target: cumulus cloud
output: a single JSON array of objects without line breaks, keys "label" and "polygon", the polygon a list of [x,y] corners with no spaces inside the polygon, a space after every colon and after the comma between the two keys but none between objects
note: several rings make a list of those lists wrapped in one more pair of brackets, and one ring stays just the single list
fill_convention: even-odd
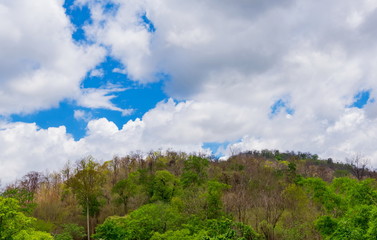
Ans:
[{"label": "cumulus cloud", "polygon": [[[373,157],[377,152],[369,147],[362,147],[366,140],[361,129],[374,129],[375,103],[369,102],[363,110],[350,108],[357,93],[369,89],[371,93],[371,99],[375,98],[377,72],[375,67],[377,47],[374,41],[377,4],[373,1],[321,1],[309,2],[293,0],[279,1],[240,1],[236,4],[225,1],[187,1],[183,2],[159,0],[129,1],[109,1],[117,5],[117,10],[109,16],[101,2],[87,0],[96,21],[85,29],[94,40],[111,48],[111,54],[122,61],[131,78],[141,82],[154,81],[155,73],[164,72],[170,75],[170,81],[166,83],[166,92],[173,98],[188,101],[174,105],[169,102],[161,104],[143,116],[143,122],[152,117],[169,119],[169,124],[158,126],[159,120],[151,129],[151,133],[163,133],[172,140],[179,132],[179,140],[187,142],[220,142],[240,140],[245,143],[251,139],[261,147],[311,151],[328,156],[341,158],[353,151],[363,151]],[[287,108],[272,118],[271,108],[282,100]],[[152,31],[146,27],[141,18],[143,14],[152,22],[156,30]],[[359,122],[353,122],[348,118],[354,110],[360,115]],[[349,125],[336,133],[329,129],[337,129],[345,120]]]},{"label": "cumulus cloud", "polygon": [[[174,99],[158,104],[140,119],[130,121],[119,130],[113,122],[103,118],[89,121],[86,136],[78,141],[71,140],[63,128],[39,129],[35,126],[21,123],[5,125],[1,136],[8,136],[10,143],[4,143],[4,148],[20,138],[11,137],[19,131],[15,126],[29,129],[30,137],[45,134],[47,138],[53,135],[62,136],[57,140],[72,146],[73,152],[56,152],[67,158],[91,154],[99,158],[109,159],[114,154],[124,154],[132,150],[148,150],[163,147],[189,151],[200,150],[203,142],[233,142],[222,153],[228,154],[235,148],[246,150],[251,149],[274,148],[282,150],[308,151],[340,160],[355,153],[362,153],[377,167],[377,152],[374,147],[377,142],[377,107],[376,103],[377,77],[377,50],[375,24],[377,20],[377,2],[368,0],[301,1],[295,0],[264,1],[260,0],[234,2],[219,0],[198,1],[146,0],[106,0],[102,1],[80,0],[77,4],[88,4],[91,11],[92,23],[85,26],[85,33],[91,41],[108,49],[111,56],[121,60],[124,68],[113,71],[125,73],[135,81],[146,83],[158,80],[158,74],[163,73],[169,75],[169,81],[165,82],[167,94]],[[6,46],[4,56],[13,48],[20,46],[20,55],[14,54],[9,58],[3,57],[0,72],[3,95],[3,113],[12,108],[22,111],[45,107],[57,101],[64,95],[74,95],[79,106],[124,111],[110,102],[115,97],[114,89],[92,89],[80,90],[74,87],[101,55],[97,47],[89,48],[73,45],[69,37],[71,30],[67,18],[59,5],[45,1],[52,10],[40,16],[58,15],[58,20],[46,23],[38,18],[30,20],[35,26],[19,29],[17,21],[27,21],[22,18],[12,17],[9,10],[15,4],[24,3],[16,9],[27,9],[27,1],[16,0],[6,5],[0,3],[1,37],[2,46]],[[358,92],[370,91],[370,99],[362,109],[351,107]],[[52,41],[47,43],[35,29],[44,24],[51,24]],[[62,89],[77,89],[75,93],[52,94],[55,85]],[[96,56],[77,65],[77,61],[89,54]],[[38,86],[45,86],[49,91],[45,96],[40,92]],[[50,45],[53,53],[44,55],[45,47]],[[279,106],[279,102],[285,104],[280,111],[273,111],[274,106]],[[17,45],[21,41],[25,41],[21,34],[30,39],[30,43]],[[25,100],[38,94],[36,102]],[[33,161],[43,162],[42,157],[35,156]],[[27,81],[39,83],[30,88]],[[17,105],[20,99],[26,101],[26,105]],[[56,50],[56,45],[67,48],[61,51]],[[117,7],[108,10],[109,3]],[[68,57],[72,61],[57,61]],[[76,117],[85,116],[77,111]],[[60,77],[68,80],[59,82]],[[27,74],[32,77],[23,78]]]},{"label": "cumulus cloud", "polygon": [[74,140],[66,131],[64,126],[56,128],[40,129],[36,124],[18,123],[1,123],[0,126],[1,160],[0,169],[1,181],[4,183],[14,180],[18,177],[21,177],[29,171],[43,171],[47,169],[56,170],[58,166],[62,166],[69,159],[75,160],[82,156],[78,147]]},{"label": "cumulus cloud", "polygon": [[[72,162],[90,155],[94,157],[98,160],[110,160],[114,155],[123,156],[132,152],[139,151],[146,153],[152,150],[167,150],[172,149],[177,151],[194,152],[209,152],[201,149],[201,142],[181,144],[183,142],[175,141],[164,135],[158,133],[150,138],[148,130],[154,121],[150,119],[144,120],[137,119],[127,123],[120,129],[112,122],[104,118],[100,119],[90,120],[87,125],[87,131],[86,136],[76,142],[68,132],[67,134],[65,126],[57,127],[51,127],[47,129],[41,129],[36,124],[20,123],[8,123],[4,122],[0,124],[0,157],[1,161],[0,168],[0,178],[3,183],[7,183],[21,177],[29,171],[43,171],[47,170],[54,171],[59,170],[68,160]],[[76,117],[83,117],[83,112],[75,112]],[[161,124],[166,124],[167,119],[160,119]]]},{"label": "cumulus cloud", "polygon": [[[233,139],[233,143],[221,148],[218,153],[228,156],[235,152],[253,149],[278,149],[282,151],[295,149],[296,151],[320,153],[323,158],[330,157],[341,160],[356,153],[367,153],[365,156],[371,159],[377,158],[375,147],[377,132],[377,119],[368,119],[364,109],[352,108],[345,109],[337,121],[319,124],[303,119],[289,117],[285,112],[279,112],[269,123],[262,125],[263,121],[257,118],[253,119],[254,113],[247,108],[244,109],[244,115],[236,115],[230,107],[224,103],[214,110],[212,103],[205,104],[193,101],[183,102],[175,102],[171,99],[160,103],[153,109],[148,112],[140,119],[130,120],[119,129],[114,123],[104,118],[88,120],[86,136],[76,141],[66,132],[65,127],[41,129],[34,124],[20,123],[1,123],[0,128],[0,158],[2,162],[0,172],[3,182],[11,181],[31,170],[42,171],[46,169],[57,170],[68,160],[74,161],[90,155],[99,160],[109,160],[115,155],[122,156],[137,151],[147,152],[160,149],[165,150],[172,149],[177,151],[210,153],[208,149],[203,149],[203,142],[219,142],[223,139]],[[75,112],[76,117],[84,117],[86,113],[80,112]],[[254,134],[243,134],[250,132]]]},{"label": "cumulus cloud", "polygon": [[1,51],[0,60],[0,115],[7,115],[13,113],[30,113],[37,110],[49,108],[58,104],[62,99],[74,97],[80,90],[80,83],[87,73],[91,69],[103,59],[105,52],[101,47],[74,44],[72,37],[73,27],[65,13],[62,1],[56,1],[42,0],[35,2],[24,0],[0,1],[0,47]]}]

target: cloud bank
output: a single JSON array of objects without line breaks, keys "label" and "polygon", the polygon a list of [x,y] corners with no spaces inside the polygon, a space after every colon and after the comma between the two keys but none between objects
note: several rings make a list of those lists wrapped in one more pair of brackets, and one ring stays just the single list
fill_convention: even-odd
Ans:
[{"label": "cloud bank", "polygon": [[[131,120],[120,129],[107,119],[88,120],[87,136],[76,142],[72,139],[63,126],[59,128],[40,129],[34,124],[4,122],[0,134],[2,143],[1,159],[15,159],[17,166],[9,160],[2,160],[13,173],[28,168],[28,164],[53,167],[67,159],[76,159],[89,154],[106,160],[117,154],[122,155],[131,151],[164,148],[199,152],[205,142],[233,142],[222,154],[230,154],[230,149],[238,148],[242,150],[269,148],[284,150],[307,151],[340,160],[359,152],[370,159],[375,168],[377,164],[377,106],[375,101],[377,86],[377,46],[376,42],[377,2],[369,0],[300,1],[296,0],[271,1],[249,0],[233,2],[224,0],[188,1],[156,0],[84,0],[76,1],[76,7],[87,5],[91,12],[92,21],[85,26],[85,35],[93,44],[77,44],[71,39],[72,27],[59,1],[40,0],[37,4],[22,0],[0,3],[0,45],[3,53],[0,57],[0,113],[4,115],[16,112],[30,112],[53,106],[66,97],[75,99],[78,105],[94,108],[99,107],[125,112],[110,102],[114,96],[106,89],[79,89],[82,78],[100,62],[105,53],[119,60],[125,67],[116,71],[125,73],[134,81],[143,84],[158,81],[161,74],[170,76],[164,91],[173,99],[159,103],[140,119]],[[361,107],[355,104],[357,96],[366,91],[368,95]],[[76,111],[75,117],[83,119],[85,113]],[[92,71],[93,76],[103,76],[97,72]],[[23,151],[16,151],[15,146],[20,147]]]}]

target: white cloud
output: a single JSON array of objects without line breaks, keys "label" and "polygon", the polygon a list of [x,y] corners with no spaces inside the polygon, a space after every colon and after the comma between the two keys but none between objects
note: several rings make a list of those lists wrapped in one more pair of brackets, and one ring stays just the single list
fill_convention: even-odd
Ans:
[{"label": "white cloud", "polygon": [[[142,119],[130,120],[120,129],[112,122],[104,118],[89,121],[87,125],[87,132],[85,137],[76,141],[67,133],[65,127],[39,129],[35,124],[19,123],[2,123],[0,127],[0,157],[1,161],[0,174],[4,182],[12,180],[31,170],[42,171],[46,169],[55,170],[60,169],[64,162],[68,160],[74,161],[90,154],[99,160],[109,160],[115,155],[121,156],[137,151],[147,152],[159,149],[165,150],[170,149],[189,152],[203,152],[208,153],[208,149],[203,149],[202,145],[203,141],[212,142],[220,142],[223,138],[230,139],[234,142],[219,151],[226,155],[236,151],[255,149],[278,149],[282,151],[291,150],[306,152],[319,153],[322,158],[331,157],[340,160],[358,153],[362,153],[372,160],[377,158],[375,147],[377,132],[377,119],[367,119],[364,109],[351,108],[345,109],[338,119],[332,123],[324,122],[320,124],[295,117],[287,118],[285,112],[278,113],[273,119],[263,118],[258,118],[258,112],[245,108],[242,115],[239,109],[231,109],[232,105],[207,103],[191,101],[177,103],[171,100],[157,104],[155,108],[146,113]],[[74,112],[78,118],[86,115],[82,112]],[[253,134],[243,134],[249,131]]]},{"label": "white cloud", "polygon": [[94,46],[75,45],[71,37],[73,27],[65,13],[62,1],[40,0],[36,2],[31,2],[26,0],[0,1],[0,47],[1,51],[0,60],[0,114],[5,115],[13,113],[28,113],[42,109],[47,109],[58,104],[62,99],[74,97],[79,91],[80,83],[88,71],[102,60],[105,53],[102,48]]},{"label": "white cloud", "polygon": [[92,77],[102,77],[104,76],[104,72],[103,69],[94,69],[90,72],[89,76]]},{"label": "white cloud", "polygon": [[82,120],[86,122],[89,122],[93,117],[91,113],[83,110],[74,110],[74,118],[77,120]]},{"label": "white cloud", "polygon": [[[156,135],[170,141],[177,141],[182,143],[221,142],[243,139],[240,144],[253,141],[256,147],[277,148],[292,150],[310,151],[342,160],[349,152],[365,151],[364,155],[375,156],[377,152],[371,147],[366,147],[363,130],[374,129],[376,108],[373,102],[368,103],[364,109],[349,109],[357,92],[371,88],[371,97],[375,98],[377,70],[374,66],[377,54],[376,32],[373,27],[376,22],[376,2],[367,0],[327,1],[316,1],[312,2],[291,0],[281,1],[241,1],[236,4],[225,1],[189,1],[181,2],[165,0],[114,1],[119,7],[116,13],[109,17],[101,9],[100,4],[89,1],[97,22],[105,20],[104,24],[95,24],[87,27],[87,32],[95,40],[110,47],[112,55],[120,59],[134,80],[143,82],[154,81],[153,75],[163,71],[171,76],[166,86],[167,93],[173,98],[188,101],[177,104],[170,102],[162,103],[144,115],[143,122],[149,123],[145,130],[151,138]],[[271,106],[280,99],[289,100],[288,105],[295,112],[288,116],[284,110],[271,119]],[[140,15],[143,11],[154,24],[157,32],[151,33],[140,22]],[[371,145],[376,144],[375,138],[370,137]],[[377,159],[372,162],[377,166]]]},{"label": "white cloud", "polygon": [[114,16],[111,12],[107,11],[105,4],[112,1],[103,2],[99,1],[88,1],[80,2],[80,4],[84,4],[88,2],[91,10],[91,16],[94,23],[95,24],[86,26],[85,30],[89,38],[97,42],[97,43],[109,46],[111,55],[121,60],[126,67],[124,70],[132,79],[144,82],[154,81],[154,71],[155,69],[149,59],[150,51],[149,46],[151,38],[151,35],[143,25],[140,18],[144,11],[142,7],[143,3],[142,1],[131,0],[132,1],[123,2],[113,1],[113,3],[122,5]]},{"label": "white cloud", "polygon": [[76,141],[68,134],[63,126],[56,128],[41,129],[34,124],[20,123],[0,123],[0,180],[5,184],[16,179],[21,177],[29,171],[44,171],[47,169],[51,171],[59,170],[68,160],[73,162],[89,155],[94,157],[99,160],[110,160],[114,155],[118,155],[122,156],[139,150],[146,153],[152,150],[166,150],[171,149],[189,152],[194,152],[202,151],[200,143],[183,145],[179,142],[175,142],[165,138],[161,135],[148,136],[146,131],[149,127],[150,122],[137,119],[134,121],[130,121],[120,129],[112,122],[102,118],[96,120],[92,120],[87,124],[87,135],[78,141]]},{"label": "white cloud", "polygon": [[77,99],[77,105],[88,108],[99,109],[106,109],[116,111],[122,112],[122,116],[126,116],[131,114],[133,111],[133,109],[123,109],[115,106],[111,101],[113,99],[117,96],[111,93],[127,90],[123,88],[111,87],[109,88],[99,88],[101,89],[94,88],[90,88],[82,89],[82,93],[78,96],[76,97]]},{"label": "white cloud", "polygon": [[123,74],[127,74],[127,71],[124,69],[119,68],[115,68],[111,71],[113,72]]},{"label": "white cloud", "polygon": [[63,165],[68,159],[75,160],[80,158],[81,156],[80,150],[72,137],[66,133],[65,127],[42,129],[38,128],[35,124],[19,123],[0,123],[0,144],[1,142],[0,172],[2,183],[8,182],[18,177],[21,177],[29,171],[43,171],[47,169],[54,170]]},{"label": "white cloud", "polygon": [[[123,154],[132,150],[147,150],[163,147],[191,151],[201,149],[202,142],[238,142],[228,147],[246,149],[276,148],[282,150],[308,151],[341,160],[353,153],[360,153],[370,158],[372,163],[377,167],[377,152],[375,148],[377,132],[377,104],[371,100],[364,109],[348,108],[360,90],[371,89],[371,98],[377,99],[377,71],[375,67],[377,52],[375,24],[377,20],[376,2],[368,0],[300,1],[296,0],[256,1],[243,0],[236,3],[221,0],[193,1],[154,0],[102,1],[81,0],[81,4],[89,3],[94,25],[87,25],[85,30],[91,40],[108,47],[111,55],[121,60],[125,67],[124,72],[134,80],[143,83],[156,81],[155,75],[162,72],[170,75],[170,81],[165,83],[167,94],[180,102],[169,101],[160,103],[139,119],[127,123],[119,130],[113,122],[103,119],[89,121],[87,136],[76,142],[72,140],[61,129],[54,134],[61,136],[60,141],[72,144],[75,153],[60,153],[68,157],[89,154],[108,160],[114,154]],[[68,36],[71,30],[61,7],[52,8],[47,14],[60,16],[57,26],[45,21],[33,20],[29,30],[17,23],[24,18],[11,16],[14,3],[22,3],[18,0],[6,5],[0,3],[0,46],[6,46],[3,57],[10,53],[11,58],[0,57],[0,72],[3,96],[10,96],[0,101],[8,110],[41,108],[59,100],[68,90],[56,95],[53,91],[58,83],[63,85],[62,89],[70,89],[68,96],[74,95],[79,105],[91,108],[101,108],[123,111],[112,103],[114,89],[85,89],[82,93],[76,88],[82,75],[92,68],[95,61],[80,65],[75,63],[84,56],[99,53],[95,47],[91,52],[73,44]],[[285,100],[294,113],[288,117],[285,110],[270,118],[271,107],[280,99]],[[15,144],[17,129],[8,124],[0,136],[12,140],[3,147]],[[52,41],[48,42],[35,28],[44,24],[51,24]],[[35,127],[20,123],[16,126],[28,126],[30,136],[45,134],[51,138],[53,129],[39,130]],[[152,33],[142,24],[140,16],[145,13],[157,30]],[[103,5],[109,2],[119,5],[117,12],[103,11]],[[44,93],[39,86],[46,86],[46,97],[39,97],[35,102],[26,100]],[[27,46],[19,49],[19,55],[9,50],[20,46]],[[44,55],[42,49],[55,49],[51,53]],[[32,161],[43,162],[42,158],[36,155]],[[65,47],[62,51],[55,50],[57,45]],[[16,105],[21,101],[12,99],[25,100],[25,105]],[[35,83],[31,88],[27,81]],[[30,73],[32,77],[21,78]],[[77,71],[77,66],[84,66]],[[55,5],[49,1],[48,6]]]}]

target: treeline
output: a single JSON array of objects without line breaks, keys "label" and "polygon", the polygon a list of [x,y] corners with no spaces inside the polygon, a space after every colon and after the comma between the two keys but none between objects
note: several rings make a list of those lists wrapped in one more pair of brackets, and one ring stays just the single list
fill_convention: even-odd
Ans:
[{"label": "treeline", "polygon": [[293,239],[368,239],[377,239],[377,191],[376,172],[369,170],[367,162],[359,156],[355,156],[346,163],[335,163],[332,159],[320,160],[317,155],[306,153],[284,152],[263,150],[245,152],[233,156],[226,161],[222,161],[206,156],[176,152],[152,152],[145,156],[141,154],[133,154],[123,157],[116,157],[110,161],[101,163],[90,157],[81,160],[73,164],[68,162],[61,171],[48,174],[30,172],[21,179],[5,187],[0,195],[0,239],[47,239],[70,240],[93,239],[151,239],[155,240],[192,239],[214,240],[227,239]]}]

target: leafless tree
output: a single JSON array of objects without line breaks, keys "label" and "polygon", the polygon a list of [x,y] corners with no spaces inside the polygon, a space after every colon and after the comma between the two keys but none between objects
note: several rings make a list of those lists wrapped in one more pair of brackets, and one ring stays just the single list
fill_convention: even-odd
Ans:
[{"label": "leafless tree", "polygon": [[359,180],[363,179],[366,175],[368,171],[368,167],[370,162],[369,159],[365,158],[360,154],[357,154],[351,158],[346,158],[347,165],[348,164],[349,164],[351,172],[355,177]]}]

